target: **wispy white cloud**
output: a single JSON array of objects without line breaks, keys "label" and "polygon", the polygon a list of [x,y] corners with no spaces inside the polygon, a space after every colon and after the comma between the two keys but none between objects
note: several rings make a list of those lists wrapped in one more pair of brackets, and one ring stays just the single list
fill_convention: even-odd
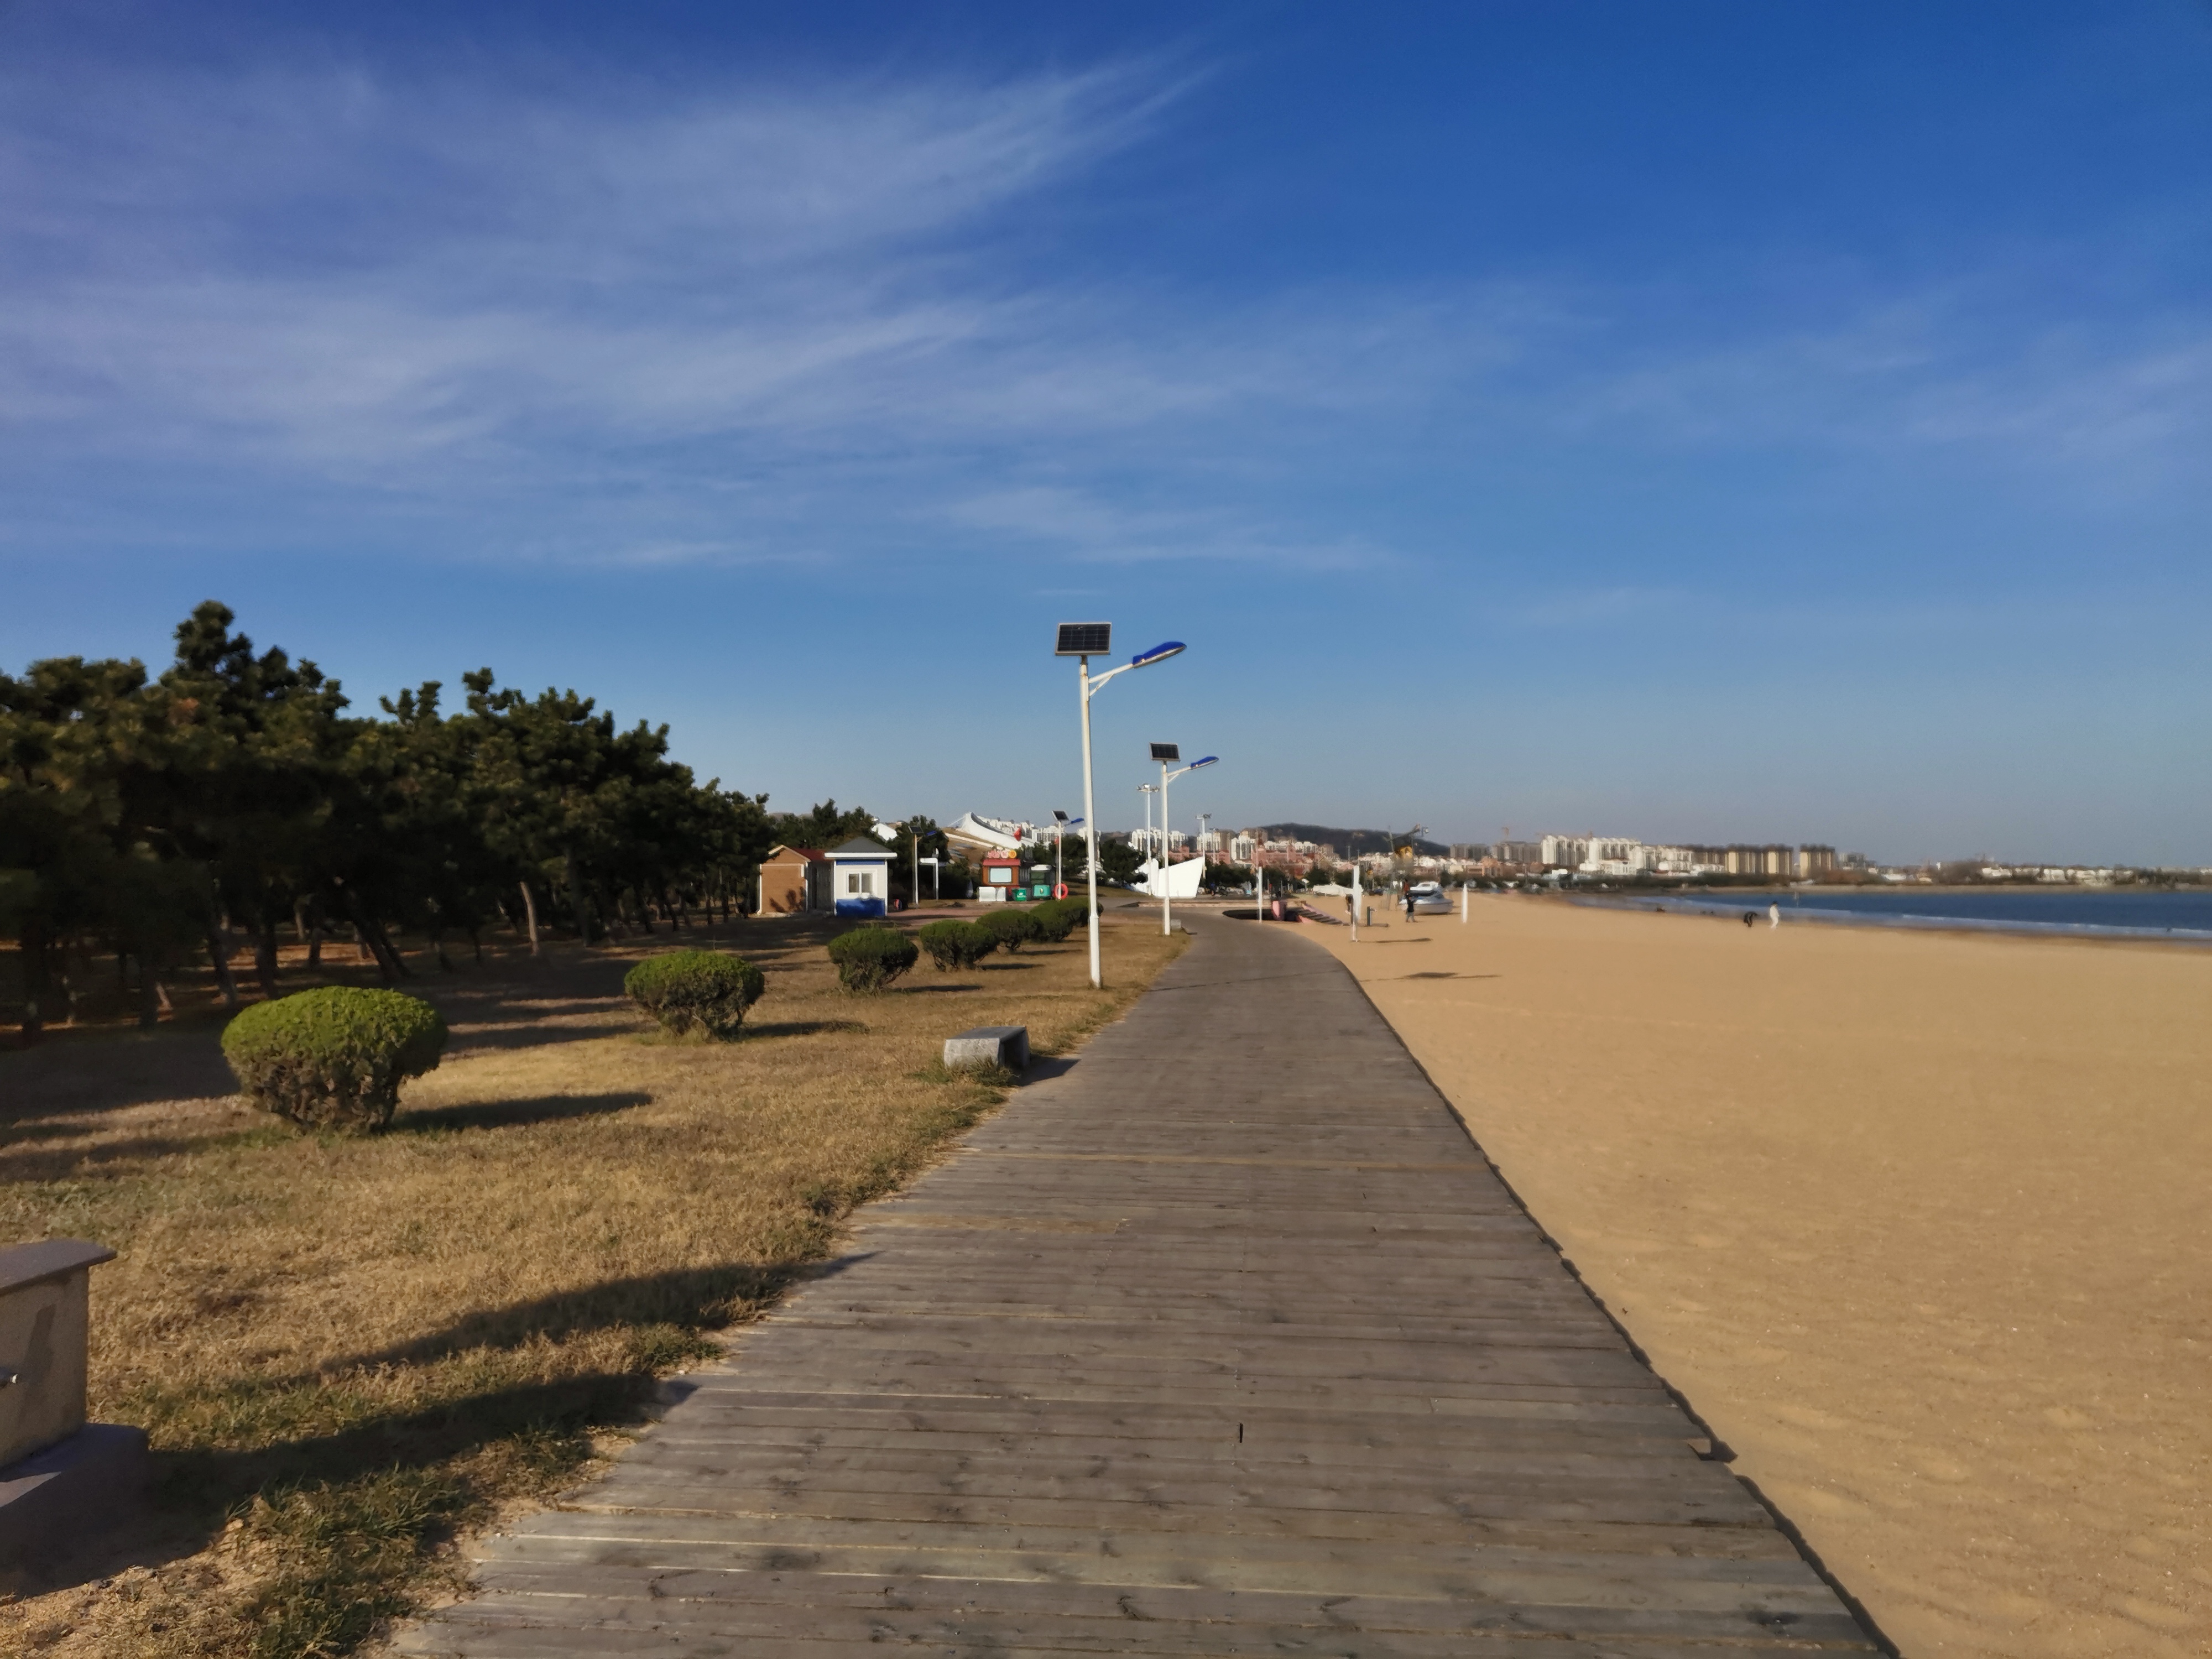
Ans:
[{"label": "wispy white cloud", "polygon": [[1316,572],[1372,569],[1404,562],[1389,550],[1362,538],[1302,539],[1283,537],[1271,524],[1249,522],[1230,510],[1130,507],[1086,491],[1060,486],[1030,485],[980,494],[947,505],[944,515],[954,524],[989,532],[1011,547],[1049,551],[1086,562],[1109,565],[1173,561],[1249,562],[1279,568]]},{"label": "wispy white cloud", "polygon": [[0,420],[82,422],[97,441],[213,442],[369,467],[495,439],[579,433],[617,441],[851,420],[918,369],[1022,331],[1024,302],[982,282],[954,240],[1144,133],[1174,88],[1133,67],[1005,84],[702,95],[673,110],[636,99],[580,108],[451,90],[390,89],[356,76],[108,88],[133,117],[105,133],[47,104],[48,129],[19,135],[0,177],[1,246],[18,275],[0,320]]},{"label": "wispy white cloud", "polygon": [[1388,518],[1346,507],[1322,525],[1284,500],[1320,471],[1357,480],[1412,453],[1447,479],[1456,455],[1586,443],[1668,454],[1796,449],[1902,456],[1961,452],[2097,490],[2169,490],[2212,437],[2212,320],[2183,316],[2124,328],[2055,327],[1990,285],[1838,301],[1818,324],[1780,301],[1726,317],[1588,281],[1310,283],[1228,294],[1121,275],[1110,282],[1031,240],[1034,211],[1169,130],[1193,82],[1180,69],[1139,62],[1003,79],[592,89],[559,97],[462,82],[399,84],[361,70],[51,84],[0,75],[0,416],[17,455],[147,460],[471,503],[602,495],[639,521],[521,526],[506,545],[623,562],[799,557],[865,498],[874,525],[937,523],[1092,563],[1191,557],[1345,570],[1400,559]]},{"label": "wispy white cloud", "polygon": [[1692,448],[1807,447],[1854,454],[1978,454],[1989,463],[2027,472],[2059,468],[2078,486],[2096,491],[2156,486],[2181,474],[2197,476],[2212,427],[2212,316],[2171,314],[2102,325],[2051,319],[2009,289],[2005,272],[1898,298],[1875,295],[1848,306],[1822,325],[1799,320],[1697,331],[1690,338],[1625,342],[1616,362],[1569,374],[1554,408],[1560,428],[1578,433],[1630,429],[1661,443]]}]

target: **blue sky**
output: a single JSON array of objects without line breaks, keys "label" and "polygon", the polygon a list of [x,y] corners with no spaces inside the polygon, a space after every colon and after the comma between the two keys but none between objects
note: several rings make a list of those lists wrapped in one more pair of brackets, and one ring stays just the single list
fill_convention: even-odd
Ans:
[{"label": "blue sky", "polygon": [[860,799],[886,813],[1079,810],[1072,674],[1048,654],[1054,621],[1110,617],[1126,648],[1180,637],[1191,650],[1098,698],[1102,818],[1133,823],[1148,738],[1224,757],[1176,796],[1178,820],[1423,823],[1449,839],[1573,828],[1665,839],[1826,841],[1893,859],[1967,855],[2211,863],[2212,6],[2175,0],[2081,5],[1461,4],[1429,6],[379,6],[333,27],[331,9],[16,1],[0,13],[0,654],[166,654],[167,629],[199,599],[222,597],[256,638],[316,657],[358,700],[488,663],[511,684],[575,685],[629,718],[668,721],[680,757],[781,806]]}]

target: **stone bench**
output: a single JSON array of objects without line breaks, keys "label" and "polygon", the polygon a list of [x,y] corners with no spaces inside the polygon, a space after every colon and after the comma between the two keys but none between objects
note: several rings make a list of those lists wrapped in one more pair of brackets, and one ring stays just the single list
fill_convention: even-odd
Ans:
[{"label": "stone bench", "polygon": [[115,1255],[109,1249],[82,1240],[52,1239],[0,1249],[0,1565],[42,1565],[66,1556],[136,1508],[146,1475],[146,1436],[136,1428],[86,1423],[87,1355],[89,1269]]},{"label": "stone bench", "polygon": [[946,1039],[944,1047],[944,1064],[949,1068],[995,1065],[1015,1073],[1026,1070],[1030,1060],[1026,1026],[976,1027]]}]

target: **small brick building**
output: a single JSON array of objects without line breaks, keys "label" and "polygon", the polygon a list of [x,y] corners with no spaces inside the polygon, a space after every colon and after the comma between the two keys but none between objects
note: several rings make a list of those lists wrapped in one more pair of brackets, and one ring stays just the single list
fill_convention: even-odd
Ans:
[{"label": "small brick building", "polygon": [[831,884],[832,866],[827,854],[818,850],[779,845],[772,848],[761,865],[758,914],[764,916],[830,911],[832,908]]}]

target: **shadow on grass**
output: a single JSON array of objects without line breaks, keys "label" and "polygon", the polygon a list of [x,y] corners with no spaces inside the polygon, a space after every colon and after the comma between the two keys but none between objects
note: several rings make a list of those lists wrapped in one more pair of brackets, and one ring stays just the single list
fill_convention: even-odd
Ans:
[{"label": "shadow on grass", "polygon": [[404,1112],[392,1124],[392,1133],[422,1133],[504,1127],[599,1115],[649,1104],[653,1097],[641,1090],[590,1095],[554,1095],[520,1100],[503,1100]]},{"label": "shadow on grass", "polygon": [[726,1326],[779,1293],[793,1279],[799,1265],[735,1262],[606,1281],[495,1309],[475,1310],[441,1329],[382,1350],[333,1358],[319,1368],[326,1377],[365,1366],[427,1363],[473,1348],[514,1348],[541,1336],[556,1340],[618,1326],[668,1326],[690,1332]]},{"label": "shadow on grass", "polygon": [[221,1097],[233,1093],[238,1085],[219,1048],[220,1024],[211,1018],[148,1031],[102,1030],[52,1031],[40,1047],[0,1054],[0,1122],[33,1119],[52,1113],[80,1113],[169,1101]]},{"label": "shadow on grass", "polygon": [[848,1019],[819,1019],[749,1024],[742,1027],[741,1038],[763,1037],[791,1037],[833,1033],[866,1034],[867,1027],[860,1021]]},{"label": "shadow on grass", "polygon": [[639,1020],[626,1001],[597,1000],[586,1006],[599,1018],[569,1015],[558,1023],[548,1023],[541,1014],[533,1013],[509,1021],[473,1021],[453,1040],[452,1051],[454,1057],[467,1052],[520,1050],[617,1036],[636,1028]]},{"label": "shadow on grass", "polygon": [[0,1179],[11,1182],[57,1181],[90,1171],[109,1177],[135,1173],[129,1166],[185,1154],[206,1152],[228,1147],[273,1147],[298,1139],[300,1132],[283,1122],[265,1122],[245,1127],[229,1127],[198,1135],[135,1137],[72,1148],[48,1148],[12,1145],[0,1150]]}]

